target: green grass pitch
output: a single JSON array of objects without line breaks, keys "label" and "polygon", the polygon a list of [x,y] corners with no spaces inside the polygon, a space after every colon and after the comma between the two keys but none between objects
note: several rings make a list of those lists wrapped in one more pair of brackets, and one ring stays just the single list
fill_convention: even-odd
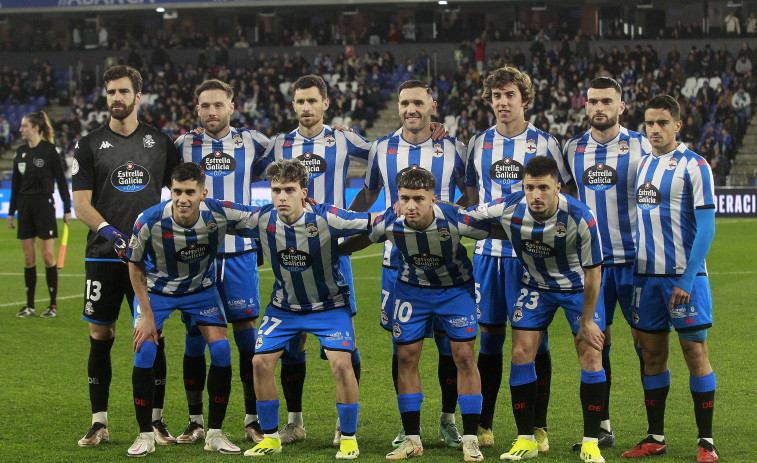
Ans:
[{"label": "green grass pitch", "polygon": [[[126,450],[137,434],[131,397],[131,335],[129,311],[124,307],[113,352],[113,379],[110,398],[109,423],[111,441],[96,448],[79,448],[76,443],[90,425],[86,367],[89,347],[87,325],[81,318],[84,283],[83,266],[85,226],[74,220],[65,267],[60,273],[58,319],[16,319],[14,315],[24,303],[23,256],[14,232],[4,227],[0,233],[1,275],[0,324],[0,462],[98,462],[126,460]],[[757,294],[757,219],[719,219],[708,261],[715,309],[715,327],[709,333],[708,344],[718,383],[714,430],[715,441],[724,462],[757,462],[757,405],[755,389],[755,327],[754,304]],[[361,452],[359,461],[382,462],[400,425],[390,372],[391,338],[378,325],[380,274],[380,248],[376,245],[354,256],[353,265],[358,300],[357,339],[362,355],[361,405],[358,436]],[[540,461],[579,461],[578,455],[570,451],[570,444],[581,438],[582,422],[578,392],[579,369],[566,320],[558,314],[549,333],[554,369],[549,419],[550,452],[539,456]],[[336,451],[331,445],[336,414],[333,382],[327,363],[319,359],[317,340],[308,338],[308,374],[305,386],[304,418],[309,437],[304,441],[284,448],[282,455],[267,457],[270,461],[332,462]],[[631,448],[645,435],[646,423],[637,362],[627,327],[618,312],[613,339],[613,378],[611,415],[618,446],[602,453],[608,461],[619,461],[622,452]],[[670,362],[672,384],[667,407],[666,426],[669,454],[652,459],[661,462],[694,462],[696,457],[696,429],[685,364],[673,335]],[[443,447],[436,437],[440,400],[436,374],[436,347],[428,341],[420,364],[426,394],[422,412],[425,454],[417,461],[436,462],[462,461],[461,452]],[[187,409],[181,378],[183,328],[176,313],[165,325],[169,371],[165,415],[170,431],[176,436],[186,427]],[[506,367],[495,420],[495,447],[482,450],[487,460],[494,461],[509,448],[516,432],[509,404]],[[243,458],[205,452],[200,445],[160,447],[147,460],[170,462],[239,460]],[[253,445],[243,441],[243,406],[235,356],[233,352],[234,382],[224,431],[245,451]],[[37,309],[40,314],[47,305],[43,265],[38,257]],[[263,267],[261,274],[261,300],[267,301],[272,283],[270,268]],[[286,410],[282,404],[281,421],[286,423]]]}]

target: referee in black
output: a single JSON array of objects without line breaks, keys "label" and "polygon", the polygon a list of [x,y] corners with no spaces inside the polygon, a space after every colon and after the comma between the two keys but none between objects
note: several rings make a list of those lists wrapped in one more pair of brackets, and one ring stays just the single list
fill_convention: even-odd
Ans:
[{"label": "referee in black", "polygon": [[71,203],[62,159],[55,147],[53,129],[46,114],[41,111],[27,114],[23,118],[19,129],[22,139],[27,142],[16,150],[13,165],[11,198],[7,220],[8,227],[14,230],[14,215],[18,210],[18,230],[17,237],[21,240],[24,257],[24,269],[27,303],[15,316],[20,317],[35,316],[36,259],[35,242],[38,237],[40,248],[46,270],[46,279],[51,303],[41,317],[52,318],[57,316],[56,300],[58,279],[54,249],[54,240],[57,236],[57,225],[53,195],[56,181],[64,210],[64,220],[67,225],[71,218]]}]

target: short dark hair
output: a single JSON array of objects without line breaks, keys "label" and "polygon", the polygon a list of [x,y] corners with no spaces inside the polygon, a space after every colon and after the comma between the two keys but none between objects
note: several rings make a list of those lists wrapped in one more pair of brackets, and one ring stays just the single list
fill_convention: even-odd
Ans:
[{"label": "short dark hair", "polygon": [[314,87],[316,87],[324,100],[328,98],[328,92],[327,85],[323,78],[317,75],[312,74],[299,77],[291,86],[290,89],[292,96],[298,90],[302,90]]},{"label": "short dark hair", "polygon": [[680,106],[676,99],[669,95],[665,94],[661,94],[654,97],[648,101],[645,109],[658,109],[667,110],[676,121],[680,119]]},{"label": "short dark hair", "polygon": [[181,182],[192,180],[196,181],[201,188],[204,188],[206,176],[204,170],[200,164],[192,162],[185,162],[177,165],[172,172],[171,177],[172,181]]},{"label": "short dark hair", "polygon": [[527,109],[534,98],[535,92],[531,79],[527,74],[520,72],[517,68],[507,65],[496,70],[484,80],[483,87],[482,98],[490,103],[492,100],[492,89],[497,89],[502,88],[511,83],[515,83],[520,92],[522,101],[526,104],[525,109]]},{"label": "short dark hair", "polygon": [[267,167],[265,172],[268,182],[288,183],[293,182],[299,184],[301,188],[307,188],[309,177],[309,172],[305,166],[296,158],[284,159],[274,162]]},{"label": "short dark hair", "polygon": [[559,172],[557,162],[551,156],[535,156],[525,165],[524,174],[526,176],[536,177],[549,176],[553,178],[557,181],[559,181]]},{"label": "short dark hair", "polygon": [[419,190],[434,191],[436,186],[436,179],[430,171],[422,168],[411,168],[402,174],[397,181],[397,187],[398,189],[402,188],[414,190]]},{"label": "short dark hair", "polygon": [[127,76],[131,81],[134,93],[140,93],[142,90],[143,81],[140,73],[137,69],[124,65],[115,65],[108,68],[103,74],[103,80],[106,86],[110,82]]},{"label": "short dark hair", "polygon": [[224,91],[229,99],[233,100],[234,96],[234,91],[231,86],[224,82],[218,79],[210,79],[204,81],[196,87],[194,93],[195,97],[199,99],[200,94],[208,90],[220,90]]},{"label": "short dark hair", "polygon": [[589,89],[605,89],[610,88],[614,89],[618,94],[622,96],[622,89],[619,83],[615,79],[608,77],[597,77],[590,82]]},{"label": "short dark hair", "polygon": [[431,95],[433,94],[432,90],[427,83],[420,80],[409,80],[404,82],[398,87],[397,94],[399,95],[403,90],[407,89],[418,88],[422,88],[426,90],[427,94]]}]

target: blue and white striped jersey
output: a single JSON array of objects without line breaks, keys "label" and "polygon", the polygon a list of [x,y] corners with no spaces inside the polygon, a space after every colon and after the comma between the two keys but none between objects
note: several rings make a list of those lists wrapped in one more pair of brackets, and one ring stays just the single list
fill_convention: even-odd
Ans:
[{"label": "blue and white striped jersey", "polygon": [[557,211],[544,222],[537,221],[530,213],[524,192],[518,192],[496,200],[486,205],[480,205],[470,210],[473,217],[501,223],[506,232],[519,259],[526,269],[522,280],[523,284],[542,290],[561,292],[578,292],[583,290],[584,278],[583,267],[593,267],[601,264],[603,259],[601,241],[596,221],[590,209],[584,204],[572,197],[560,193]]},{"label": "blue and white striped jersey", "polygon": [[213,262],[222,246],[228,229],[236,228],[236,233],[241,233],[251,236],[252,230],[243,230],[247,225],[247,221],[252,212],[252,208],[208,198],[200,205],[200,215],[198,221],[190,228],[184,228],[173,219],[172,201],[165,201],[146,210],[139,215],[135,223],[126,256],[131,262],[138,263],[144,261],[147,278],[148,289],[152,292],[168,295],[183,295],[198,291],[214,285]]},{"label": "blue and white striped jersey", "polygon": [[308,312],[350,307],[349,299],[350,293],[349,287],[339,269],[339,258],[338,243],[340,238],[358,234],[368,234],[370,230],[370,214],[350,212],[327,204],[306,207],[302,216],[291,225],[280,220],[274,206],[270,204],[260,208],[252,214],[247,225],[254,230],[255,237],[259,239],[263,250],[271,265],[275,280],[270,304],[280,309],[298,312]]},{"label": "blue and white striped jersey", "polygon": [[354,160],[363,164],[367,163],[371,142],[357,134],[351,132],[339,131],[324,125],[323,129],[317,136],[310,138],[303,136],[297,129],[287,134],[279,134],[271,140],[262,161],[254,169],[256,176],[262,178],[268,165],[278,160],[297,158],[307,167],[310,173],[308,185],[308,195],[320,204],[331,204],[343,209],[347,207],[346,202],[347,173],[350,162]]},{"label": "blue and white striped jersey", "polygon": [[635,192],[636,175],[640,158],[651,153],[652,148],[646,136],[621,127],[618,135],[606,144],[599,143],[591,135],[591,129],[574,137],[564,147],[565,160],[574,176],[580,200],[589,206],[596,216],[603,245],[604,265],[633,263],[636,254],[635,249],[636,221]]},{"label": "blue and white striped jersey", "polygon": [[[407,142],[402,136],[402,128],[395,132],[385,136],[374,142],[370,150],[365,185],[369,190],[374,191],[384,188],[385,197],[385,207],[390,208],[398,199],[397,179],[406,169],[423,168],[433,173],[437,181],[435,193],[440,200],[455,202],[455,188],[464,186],[465,164],[465,145],[454,137],[449,137],[436,141],[430,138],[418,145]],[[400,267],[401,259],[398,253],[392,251],[391,241],[386,241],[384,248],[383,266]]]},{"label": "blue and white striped jersey", "polygon": [[[694,211],[698,209],[714,208],[714,185],[711,168],[708,162],[681,143],[675,150],[659,156],[647,155],[640,162],[636,184],[637,228],[637,255],[635,265],[635,273],[640,275],[657,276],[681,276],[686,268],[697,228]],[[704,262],[697,273],[707,274]]]},{"label": "blue and white striped jersey", "polygon": [[[258,180],[252,176],[253,164],[262,157],[270,140],[260,132],[243,128],[231,127],[229,133],[220,139],[215,139],[205,133],[199,135],[188,133],[178,138],[175,143],[182,162],[194,162],[200,164],[205,170],[207,176],[206,183],[209,198],[232,201],[239,204],[250,205],[251,183]],[[227,236],[220,253],[233,253],[256,249],[253,240],[236,236]]]},{"label": "blue and white striped jersey", "polygon": [[406,225],[403,216],[396,216],[392,208],[388,209],[374,220],[370,238],[373,242],[391,241],[402,256],[402,263],[397,276],[398,280],[411,285],[435,288],[448,288],[473,282],[472,264],[468,256],[467,249],[460,243],[463,236],[475,239],[481,239],[489,234],[490,224],[484,221],[473,218],[468,212],[455,206],[437,203],[434,207],[434,219],[426,229],[418,230]]},{"label": "blue and white striped jersey", "polygon": [[[560,180],[564,185],[571,177],[564,163],[558,142],[553,136],[536,128],[529,122],[526,130],[512,138],[501,135],[497,130],[496,125],[474,136],[469,142],[466,169],[466,187],[478,187],[479,197],[471,199],[479,203],[487,203],[523,189],[524,167],[531,158],[542,155],[550,156],[556,160],[559,170]],[[509,241],[486,239],[476,243],[475,254],[499,257],[516,257]]]}]

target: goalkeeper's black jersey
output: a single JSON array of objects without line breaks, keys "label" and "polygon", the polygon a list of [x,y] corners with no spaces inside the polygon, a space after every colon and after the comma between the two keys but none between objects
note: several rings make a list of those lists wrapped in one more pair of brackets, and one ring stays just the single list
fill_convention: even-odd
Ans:
[{"label": "goalkeeper's black jersey", "polygon": [[[172,141],[166,134],[151,126],[143,123],[129,136],[118,135],[106,124],[83,137],[76,145],[72,170],[72,191],[92,190],[92,205],[111,225],[129,237],[138,214],[161,201],[161,190],[163,186],[170,186],[170,176],[173,169],[178,163],[178,157]],[[118,259],[109,241],[90,231],[87,238],[86,259]]]}]

